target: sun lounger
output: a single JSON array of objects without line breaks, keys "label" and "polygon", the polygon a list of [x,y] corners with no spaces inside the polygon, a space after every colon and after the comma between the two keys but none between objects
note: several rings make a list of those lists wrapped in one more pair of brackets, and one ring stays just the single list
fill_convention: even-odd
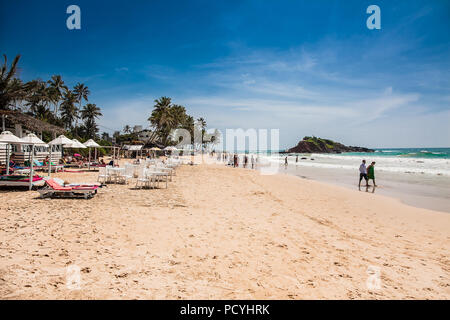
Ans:
[{"label": "sun lounger", "polygon": [[53,179],[46,180],[46,187],[38,190],[42,198],[49,197],[72,198],[77,198],[82,197],[86,199],[92,198],[97,192],[99,185],[80,185],[64,186],[59,183]]},{"label": "sun lounger", "polygon": [[[0,186],[13,187],[25,187],[29,186],[30,181],[28,175],[4,175],[0,176]],[[32,185],[35,186],[43,186],[44,184],[44,180],[40,177],[36,175],[35,175],[32,180]]]}]

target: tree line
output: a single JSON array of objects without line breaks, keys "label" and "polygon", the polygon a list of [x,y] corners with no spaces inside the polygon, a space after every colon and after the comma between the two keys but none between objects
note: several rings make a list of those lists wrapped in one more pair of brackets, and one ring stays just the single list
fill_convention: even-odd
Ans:
[{"label": "tree line", "polygon": [[102,115],[101,110],[96,104],[88,103],[90,91],[86,85],[82,83],[78,83],[72,88],[68,87],[60,75],[53,75],[50,80],[35,79],[24,83],[18,76],[18,64],[20,59],[20,55],[16,56],[9,67],[6,55],[4,55],[4,60],[0,70],[0,110],[17,110],[43,121],[59,126],[63,127],[74,137],[85,139],[96,139],[99,130],[96,120]]},{"label": "tree line", "polygon": [[[96,121],[102,114],[100,108],[89,102],[90,91],[84,83],[78,83],[72,88],[68,87],[60,75],[54,75],[48,80],[35,79],[24,83],[18,76],[18,63],[21,55],[17,55],[9,67],[6,55],[4,55],[4,60],[0,70],[0,110],[18,110],[48,123],[63,127],[68,131],[69,136],[79,138],[83,140],[91,139],[101,139],[105,142],[111,141],[109,134],[105,132],[98,136],[99,129]],[[203,140],[194,142],[199,147],[203,147],[207,144],[217,142],[218,133],[206,134],[206,120],[201,117],[196,120],[187,113],[184,106],[173,103],[171,98],[164,96],[156,100],[148,120],[152,129],[151,143],[156,145],[165,146],[176,145],[179,141],[173,136],[177,129],[184,129],[188,131],[191,137],[201,136]],[[122,132],[116,131],[113,135],[117,143],[134,141],[138,139],[137,135],[132,131],[130,126],[126,125]]]}]

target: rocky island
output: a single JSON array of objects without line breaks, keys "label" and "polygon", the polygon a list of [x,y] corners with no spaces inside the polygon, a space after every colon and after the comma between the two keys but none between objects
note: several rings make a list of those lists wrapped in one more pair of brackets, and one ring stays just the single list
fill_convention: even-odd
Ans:
[{"label": "rocky island", "polygon": [[369,148],[352,146],[346,146],[338,142],[335,142],[331,140],[322,138],[305,136],[296,146],[285,151],[287,153],[331,153],[354,152],[374,152],[374,150]]}]

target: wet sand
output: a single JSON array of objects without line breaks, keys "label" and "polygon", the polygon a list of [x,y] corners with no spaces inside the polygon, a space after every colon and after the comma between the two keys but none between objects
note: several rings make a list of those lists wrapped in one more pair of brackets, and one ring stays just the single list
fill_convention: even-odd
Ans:
[{"label": "wet sand", "polygon": [[[405,174],[376,171],[376,178],[377,188],[372,188],[373,183],[371,180],[369,189],[365,189],[365,181],[361,181],[361,192],[373,192],[398,199],[407,204],[418,207],[428,209],[446,212],[450,213],[450,178],[445,176],[433,176],[414,173]],[[322,168],[303,166],[300,161],[298,165],[290,164],[286,171],[284,166],[280,166],[280,173],[291,174],[299,177],[346,187],[352,190],[358,190],[358,167],[354,170]]]}]

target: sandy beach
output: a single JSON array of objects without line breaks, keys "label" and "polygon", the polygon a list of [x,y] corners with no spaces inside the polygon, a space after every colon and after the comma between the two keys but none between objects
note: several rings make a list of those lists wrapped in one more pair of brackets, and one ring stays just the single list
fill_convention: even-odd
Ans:
[{"label": "sandy beach", "polygon": [[[167,189],[133,190],[134,185],[107,185],[92,200],[39,199],[36,191],[0,191],[0,299],[6,299],[450,299],[450,214],[412,207],[379,194],[361,192],[287,175],[264,176],[255,171],[212,165],[181,166]],[[69,290],[66,284],[66,267],[76,265],[82,270],[80,290]],[[60,173],[53,175],[72,182],[95,182],[97,173]],[[369,290],[367,286],[368,269],[380,271],[381,288]]]}]

